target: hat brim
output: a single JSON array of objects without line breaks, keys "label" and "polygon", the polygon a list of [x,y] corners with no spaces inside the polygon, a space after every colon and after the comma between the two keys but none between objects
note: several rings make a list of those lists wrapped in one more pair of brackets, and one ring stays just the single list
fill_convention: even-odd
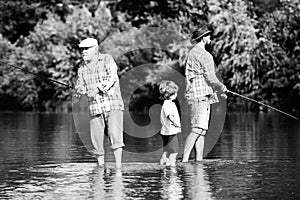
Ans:
[{"label": "hat brim", "polygon": [[211,31],[209,30],[205,32],[201,35],[196,38],[192,39],[191,40],[192,43],[207,35],[211,34]]}]

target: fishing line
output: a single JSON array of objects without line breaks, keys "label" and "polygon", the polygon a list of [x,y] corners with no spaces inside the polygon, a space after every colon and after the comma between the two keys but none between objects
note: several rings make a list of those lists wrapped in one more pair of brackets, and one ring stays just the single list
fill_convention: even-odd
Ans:
[{"label": "fishing line", "polygon": [[231,91],[229,90],[226,91],[232,94],[248,100],[264,106],[276,111],[286,115],[293,118],[297,120],[298,120],[300,119],[296,117],[285,112],[271,106],[255,100],[245,96],[239,94]]},{"label": "fishing line", "polygon": [[6,62],[2,61],[1,59],[0,62],[1,63],[2,63],[13,68],[17,69],[22,71],[33,75],[39,78],[43,81],[46,82],[46,80],[51,82],[55,82],[54,83],[62,85],[68,88],[73,89],[73,87],[65,83],[49,78],[43,76],[32,72],[17,66],[15,66]]},{"label": "fishing line", "polygon": [[[43,81],[45,82],[46,81],[54,82],[55,83],[64,86],[68,88],[73,89],[73,87],[65,83],[49,78],[43,76],[32,72],[22,68],[8,63],[1,60],[0,59],[0,63],[4,64],[13,68],[20,70],[29,74],[31,74],[39,78]],[[248,100],[255,103],[262,105],[276,111],[286,115],[297,120],[299,120],[298,118],[285,112],[271,106],[255,100],[245,96],[239,94],[229,90],[226,91],[232,94]],[[232,148],[242,151],[240,148],[234,147]],[[219,143],[223,144],[225,143],[221,142]],[[177,157],[177,161],[180,157],[180,155],[178,159]]]}]

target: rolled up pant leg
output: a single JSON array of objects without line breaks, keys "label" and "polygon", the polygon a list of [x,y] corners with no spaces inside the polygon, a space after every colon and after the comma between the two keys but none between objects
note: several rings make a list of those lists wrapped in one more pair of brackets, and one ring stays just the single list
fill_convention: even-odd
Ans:
[{"label": "rolled up pant leg", "polygon": [[111,143],[111,148],[114,150],[118,148],[123,147],[125,146],[123,140],[123,111],[119,110],[115,110],[107,113],[106,118],[108,135],[110,139]]},{"label": "rolled up pant leg", "polygon": [[93,146],[93,148],[92,153],[96,155],[97,156],[104,155],[105,151],[104,150],[103,144],[104,140],[104,136],[105,124],[104,116],[103,114],[93,117],[90,121],[90,129],[91,139]]},{"label": "rolled up pant leg", "polygon": [[[210,105],[208,99],[209,98],[204,97],[202,98],[189,101],[190,117],[191,127],[191,131],[187,138],[186,138],[183,157],[183,162],[187,162],[192,149],[195,145],[200,136],[204,137],[207,131],[208,127],[210,111]],[[196,146],[197,150],[198,154],[202,154],[199,158],[204,155],[203,154],[204,142],[204,138],[202,138]]]}]

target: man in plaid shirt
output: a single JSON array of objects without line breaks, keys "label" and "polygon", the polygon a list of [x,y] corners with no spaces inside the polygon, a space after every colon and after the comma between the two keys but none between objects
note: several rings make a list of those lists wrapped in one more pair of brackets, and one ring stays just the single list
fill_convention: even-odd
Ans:
[{"label": "man in plaid shirt", "polygon": [[210,113],[210,104],[218,102],[217,96],[215,92],[225,93],[227,90],[226,86],[219,81],[215,73],[215,66],[213,56],[209,52],[205,50],[205,46],[210,43],[210,32],[206,25],[201,28],[193,32],[191,39],[191,43],[196,45],[191,50],[187,56],[185,74],[186,72],[186,96],[190,109],[191,131],[186,139],[185,144],[183,158],[182,162],[188,162],[189,156],[194,144],[196,148],[196,160],[199,161],[203,159],[204,141],[208,128]]},{"label": "man in plaid shirt", "polygon": [[117,169],[121,167],[122,153],[122,148],[124,147],[123,138],[123,116],[124,104],[122,99],[117,71],[117,66],[111,55],[99,53],[98,41],[92,38],[88,38],[80,42],[79,46],[82,52],[82,56],[84,61],[78,72],[78,79],[75,88],[77,93],[83,95],[87,95],[89,99],[89,109],[91,118],[90,123],[91,140],[94,148],[92,152],[96,157],[100,166],[104,165],[104,153],[103,142],[106,129],[111,142],[111,146],[114,153],[116,165]]}]

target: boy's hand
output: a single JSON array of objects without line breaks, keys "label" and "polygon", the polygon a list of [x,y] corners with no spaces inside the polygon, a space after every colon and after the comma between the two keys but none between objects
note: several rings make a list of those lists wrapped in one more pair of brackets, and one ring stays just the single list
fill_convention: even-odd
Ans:
[{"label": "boy's hand", "polygon": [[172,123],[173,126],[177,128],[180,128],[181,126],[174,123]]}]

